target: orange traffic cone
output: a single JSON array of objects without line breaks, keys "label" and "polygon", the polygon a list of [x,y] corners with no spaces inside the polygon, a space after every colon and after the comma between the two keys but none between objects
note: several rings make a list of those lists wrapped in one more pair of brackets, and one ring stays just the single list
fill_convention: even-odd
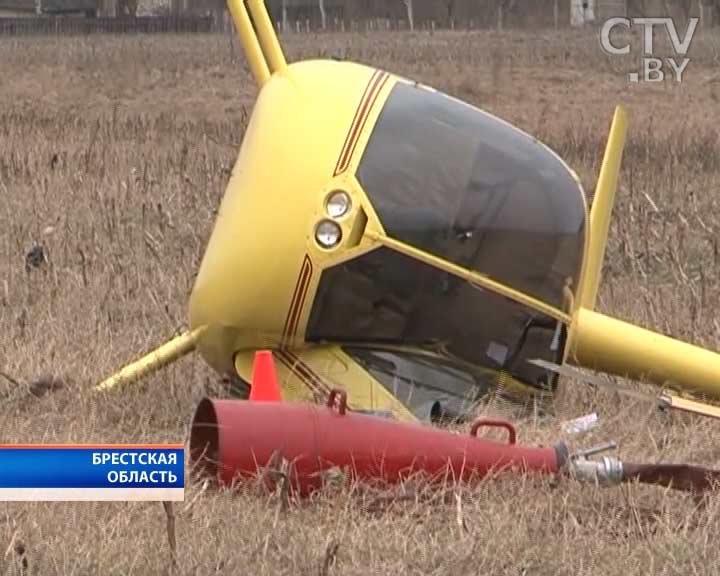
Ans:
[{"label": "orange traffic cone", "polygon": [[252,376],[251,389],[249,399],[251,401],[282,401],[282,396],[280,387],[278,381],[272,352],[268,350],[261,350],[256,352],[254,360]]}]

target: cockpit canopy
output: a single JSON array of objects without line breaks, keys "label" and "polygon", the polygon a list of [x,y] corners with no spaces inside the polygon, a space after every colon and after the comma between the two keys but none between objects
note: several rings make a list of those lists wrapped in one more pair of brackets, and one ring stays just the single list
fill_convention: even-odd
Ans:
[{"label": "cockpit canopy", "polygon": [[474,270],[559,308],[563,307],[563,287],[567,284],[574,290],[578,282],[584,249],[585,203],[583,192],[566,166],[553,152],[536,140],[501,120],[442,93],[399,82],[393,89],[376,124],[357,171],[357,178],[371,201],[388,235],[464,267]]},{"label": "cockpit canopy", "polygon": [[[356,171],[356,176],[388,236],[426,253],[482,275],[567,313],[568,295],[576,292],[584,254],[586,206],[582,187],[562,160],[543,144],[498,118],[434,90],[400,81],[396,83],[382,109]],[[564,326],[554,318],[411,256],[383,246],[323,271],[307,328],[306,341],[374,344],[378,348],[400,345],[431,349],[474,365],[505,371],[523,382],[536,386],[547,374],[524,361],[532,357],[557,361],[563,350]]]}]

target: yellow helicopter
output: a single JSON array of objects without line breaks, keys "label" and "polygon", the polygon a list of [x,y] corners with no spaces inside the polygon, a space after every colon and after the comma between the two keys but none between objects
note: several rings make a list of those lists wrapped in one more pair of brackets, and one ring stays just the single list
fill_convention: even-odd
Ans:
[{"label": "yellow helicopter", "polygon": [[[323,399],[334,386],[346,389],[349,409],[389,413],[402,420],[432,420],[440,415],[460,415],[472,401],[500,388],[510,397],[520,399],[551,394],[565,363],[716,397],[720,396],[720,355],[594,311],[627,126],[624,108],[615,111],[591,209],[576,174],[550,148],[501,119],[433,89],[382,70],[347,61],[315,60],[287,63],[263,0],[229,0],[228,4],[253,76],[261,88],[189,301],[189,330],[97,385],[102,391],[140,378],[196,349],[216,371],[250,382],[255,351],[273,349],[285,400]],[[670,395],[668,404],[718,416],[720,409]]]}]

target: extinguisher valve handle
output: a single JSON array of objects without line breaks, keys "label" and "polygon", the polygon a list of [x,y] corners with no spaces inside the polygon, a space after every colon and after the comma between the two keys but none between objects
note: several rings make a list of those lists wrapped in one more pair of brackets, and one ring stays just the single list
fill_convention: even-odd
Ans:
[{"label": "extinguisher valve handle", "polygon": [[611,442],[588,449],[580,451],[573,455],[571,459],[581,459],[587,458],[590,456],[599,454],[606,451],[613,450],[617,448],[617,444],[611,441]]}]

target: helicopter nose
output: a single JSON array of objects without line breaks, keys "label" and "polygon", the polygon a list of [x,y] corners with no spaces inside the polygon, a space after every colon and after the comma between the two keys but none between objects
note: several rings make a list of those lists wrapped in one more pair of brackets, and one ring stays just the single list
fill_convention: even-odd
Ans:
[{"label": "helicopter nose", "polygon": [[[232,368],[232,356],[241,349],[272,348],[281,344],[291,305],[308,259],[318,261],[356,241],[365,217],[346,190],[342,178],[352,178],[351,161],[341,178],[337,176],[338,155],[346,148],[347,135],[361,96],[374,72],[372,68],[345,62],[307,61],[290,65],[284,74],[274,74],[261,89],[199,270],[190,300],[190,325],[210,327],[202,339],[213,343],[197,346],[208,362],[218,368]],[[309,298],[300,304],[295,323],[311,303]],[[311,270],[305,289],[310,290],[315,279]]]}]

